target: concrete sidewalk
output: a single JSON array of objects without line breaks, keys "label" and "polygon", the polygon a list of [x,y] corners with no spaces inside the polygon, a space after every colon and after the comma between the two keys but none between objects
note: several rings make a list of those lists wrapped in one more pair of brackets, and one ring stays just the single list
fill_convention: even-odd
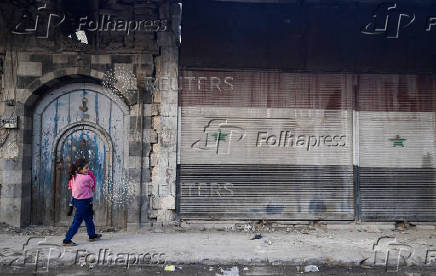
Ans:
[{"label": "concrete sidewalk", "polygon": [[[240,264],[252,265],[257,264],[322,265],[373,266],[387,266],[388,269],[395,270],[398,265],[436,266],[436,230],[410,228],[402,231],[385,229],[377,226],[341,227],[344,229],[329,229],[325,227],[296,226],[279,229],[254,229],[248,224],[239,231],[186,230],[182,228],[144,229],[134,232],[103,232],[103,238],[96,242],[88,242],[84,228],[72,240],[80,245],[73,247],[60,247],[63,236],[63,228],[58,228],[48,232],[46,228],[34,228],[17,233],[3,231],[0,235],[0,261],[2,265],[19,267],[38,262],[35,252],[39,253],[40,266],[48,265],[43,260],[50,259],[50,266],[55,264],[64,266],[79,265],[95,266],[100,265],[122,265],[130,266],[142,264],[219,264],[223,265]],[[261,239],[251,239],[259,232]]]}]

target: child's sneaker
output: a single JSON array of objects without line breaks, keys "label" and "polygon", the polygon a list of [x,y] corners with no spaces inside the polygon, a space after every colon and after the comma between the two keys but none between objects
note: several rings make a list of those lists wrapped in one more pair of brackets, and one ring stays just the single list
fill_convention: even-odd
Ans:
[{"label": "child's sneaker", "polygon": [[101,234],[96,234],[92,237],[89,237],[89,241],[91,242],[99,240],[102,236]]},{"label": "child's sneaker", "polygon": [[63,240],[63,246],[69,246],[67,247],[73,246],[77,246],[77,244],[70,240],[70,241]]}]

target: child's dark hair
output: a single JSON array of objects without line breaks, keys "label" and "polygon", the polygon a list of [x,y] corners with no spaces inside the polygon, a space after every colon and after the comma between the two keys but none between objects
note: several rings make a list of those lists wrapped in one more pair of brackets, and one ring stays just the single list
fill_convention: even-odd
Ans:
[{"label": "child's dark hair", "polygon": [[82,158],[80,158],[71,164],[69,171],[69,180],[71,180],[75,174],[81,170],[84,167],[88,164],[89,164],[89,160]]}]

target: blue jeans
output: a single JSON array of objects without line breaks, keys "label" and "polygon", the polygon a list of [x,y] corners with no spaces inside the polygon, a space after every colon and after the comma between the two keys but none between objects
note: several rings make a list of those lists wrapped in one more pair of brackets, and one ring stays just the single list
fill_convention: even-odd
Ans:
[{"label": "blue jeans", "polygon": [[[73,203],[74,197],[71,195],[70,199],[69,206],[73,206],[74,204]],[[90,200],[90,204],[94,203],[93,202],[93,197],[92,197],[88,200]]]},{"label": "blue jeans", "polygon": [[88,235],[91,238],[95,237],[95,227],[91,210],[90,205],[91,199],[73,199],[73,203],[76,208],[75,216],[74,216],[72,224],[67,232],[65,237],[64,242],[70,242],[72,238],[77,232],[83,220],[85,221],[87,229]]}]

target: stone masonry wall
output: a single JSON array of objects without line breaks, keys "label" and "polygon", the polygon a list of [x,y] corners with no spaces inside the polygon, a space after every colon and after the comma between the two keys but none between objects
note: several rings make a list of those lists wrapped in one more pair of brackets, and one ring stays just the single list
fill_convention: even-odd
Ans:
[{"label": "stone masonry wall", "polygon": [[[178,5],[155,2],[151,4],[144,4],[141,9],[142,13],[158,18],[172,18],[171,26],[168,31],[145,35],[133,41],[132,47],[120,48],[117,41],[107,40],[105,47],[95,48],[71,47],[67,46],[56,49],[44,41],[40,47],[31,42],[29,47],[0,46],[0,77],[1,81],[0,100],[0,116],[5,117],[15,115],[19,117],[18,128],[7,131],[0,129],[0,143],[3,136],[7,137],[3,145],[0,144],[0,221],[17,226],[23,226],[31,223],[31,214],[32,128],[32,118],[33,108],[40,98],[53,89],[72,82],[90,82],[101,83],[108,71],[114,71],[116,76],[120,71],[128,71],[136,76],[136,92],[132,95],[124,95],[123,99],[130,108],[130,131],[125,135],[129,142],[128,172],[129,182],[134,191],[134,196],[127,204],[126,226],[139,226],[152,220],[167,222],[174,219],[175,193],[177,118],[177,91],[163,91],[152,93],[143,82],[145,77],[158,77],[166,75],[177,78],[178,59],[177,39],[179,18]],[[14,100],[14,105],[6,104],[8,100]]]},{"label": "stone masonry wall", "polygon": [[166,3],[160,7],[160,18],[170,18],[171,24],[168,32],[158,33],[158,44],[160,48],[160,54],[156,59],[156,78],[159,82],[161,89],[154,94],[154,101],[159,104],[159,113],[152,117],[153,128],[159,133],[158,143],[153,144],[151,157],[152,165],[153,188],[151,204],[152,206],[151,217],[156,219],[160,222],[167,223],[175,220],[176,185],[177,143],[178,89],[178,50],[177,46],[179,35],[180,13],[178,4],[174,4]]}]

